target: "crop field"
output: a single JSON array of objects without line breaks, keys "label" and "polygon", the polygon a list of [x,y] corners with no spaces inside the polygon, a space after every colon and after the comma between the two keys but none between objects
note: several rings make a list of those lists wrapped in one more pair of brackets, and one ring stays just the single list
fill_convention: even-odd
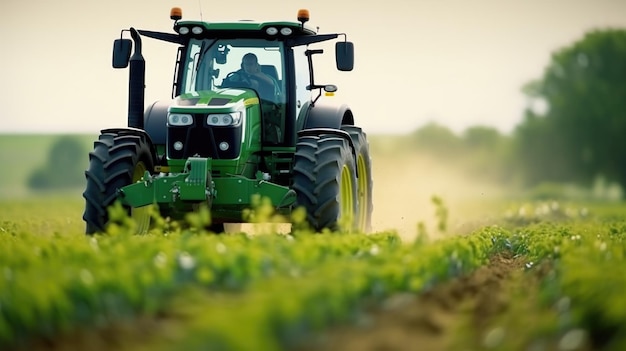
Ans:
[{"label": "crop field", "polygon": [[[5,179],[0,199],[0,350],[511,350],[626,350],[626,205],[620,203],[545,201],[528,201],[518,195],[506,194],[500,187],[464,177],[457,169],[417,155],[398,155],[386,147],[384,139],[373,139],[374,211],[374,233],[306,233],[279,234],[272,225],[233,228],[229,233],[216,235],[203,230],[210,216],[204,212],[191,214],[183,224],[157,219],[157,227],[147,235],[133,235],[133,223],[118,209],[111,212],[116,223],[104,235],[84,236],[81,188],[53,193],[10,192]],[[15,166],[27,175],[28,164]]]}]

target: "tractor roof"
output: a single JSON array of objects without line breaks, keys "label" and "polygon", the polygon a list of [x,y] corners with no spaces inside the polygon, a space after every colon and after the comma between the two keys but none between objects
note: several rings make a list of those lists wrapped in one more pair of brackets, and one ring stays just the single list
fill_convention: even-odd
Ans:
[{"label": "tractor roof", "polygon": [[222,32],[227,31],[231,31],[239,33],[244,32],[261,32],[265,34],[267,28],[276,28],[279,32],[283,28],[290,28],[292,32],[292,35],[312,35],[316,34],[314,29],[311,26],[302,24],[297,22],[283,21],[271,21],[267,22],[248,20],[239,20],[241,21],[227,22],[214,22],[192,21],[178,21],[174,27],[175,31],[179,32],[179,27],[186,27],[190,28],[197,27],[201,27],[205,30],[210,32],[217,31]]},{"label": "tractor roof", "polygon": [[298,22],[290,21],[275,21],[271,22],[261,21],[244,20],[229,22],[182,21],[182,10],[177,7],[173,7],[170,12],[170,18],[175,21],[174,26],[175,32],[182,36],[211,37],[269,37],[273,39],[285,39],[292,36],[315,35],[316,31],[311,27],[304,24],[309,21],[310,15],[308,9],[300,9],[297,14],[297,18]]},{"label": "tractor roof", "polygon": [[315,35],[316,33],[311,27],[298,22],[280,21],[263,22],[246,20],[241,21],[227,22],[182,21],[177,21],[174,26],[174,31],[183,36],[189,36],[199,38],[263,38],[280,40],[292,37]]},{"label": "tractor roof", "polygon": [[211,22],[192,20],[182,20],[182,11],[178,8],[173,8],[170,16],[175,22],[173,28],[176,34],[156,32],[145,30],[139,30],[140,34],[157,39],[182,44],[192,38],[203,39],[261,38],[271,40],[288,41],[292,43],[305,44],[337,38],[338,34],[327,34],[321,35],[312,27],[305,23],[309,20],[309,10],[299,10],[298,15],[298,21],[258,21],[248,20],[217,22]]}]

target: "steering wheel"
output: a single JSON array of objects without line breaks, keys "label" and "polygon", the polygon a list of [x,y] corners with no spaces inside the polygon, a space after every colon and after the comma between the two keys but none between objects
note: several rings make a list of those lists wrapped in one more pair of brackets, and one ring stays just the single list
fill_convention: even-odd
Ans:
[{"label": "steering wheel", "polygon": [[[272,77],[272,87],[270,88],[268,83],[256,76],[247,74],[241,71],[235,71],[227,74],[227,75],[223,80],[220,86],[222,88],[249,88],[255,90],[261,99],[267,102],[271,102],[276,105],[276,102],[279,101],[282,94],[278,84]],[[258,89],[253,88],[252,80],[253,81],[257,82]]]},{"label": "steering wheel", "polygon": [[240,82],[234,81],[233,82],[233,77],[239,72],[234,71],[227,74],[227,76],[223,79],[221,84],[220,87],[223,88],[231,88],[238,87]]}]

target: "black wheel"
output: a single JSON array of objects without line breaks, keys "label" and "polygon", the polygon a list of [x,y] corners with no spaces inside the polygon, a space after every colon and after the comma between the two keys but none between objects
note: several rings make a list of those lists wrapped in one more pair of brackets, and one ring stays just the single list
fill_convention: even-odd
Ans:
[{"label": "black wheel", "polygon": [[371,232],[371,220],[373,209],[373,185],[371,159],[369,149],[369,143],[366,135],[359,126],[345,125],[340,128],[349,133],[352,139],[355,149],[355,154],[357,178],[357,207],[356,224],[357,230],[366,233]]},{"label": "black wheel", "polygon": [[293,188],[296,193],[296,206],[301,206],[305,208],[309,225],[316,231],[320,231],[325,228],[332,230],[350,230],[354,228],[355,211],[357,207],[356,198],[356,174],[355,165],[348,140],[332,135],[322,135],[318,136],[304,136],[299,138],[296,148],[293,173]]},{"label": "black wheel", "polygon": [[[109,220],[107,210],[117,199],[117,190],[140,180],[146,170],[152,173],[154,168],[154,156],[151,150],[150,143],[145,136],[120,132],[118,133],[104,133],[100,135],[98,140],[94,142],[94,149],[89,155],[90,163],[85,173],[87,182],[83,196],[86,202],[83,218],[86,223],[86,234],[92,234],[104,231]],[[137,232],[142,233],[148,231],[151,216],[149,206],[128,210],[137,225]]]}]

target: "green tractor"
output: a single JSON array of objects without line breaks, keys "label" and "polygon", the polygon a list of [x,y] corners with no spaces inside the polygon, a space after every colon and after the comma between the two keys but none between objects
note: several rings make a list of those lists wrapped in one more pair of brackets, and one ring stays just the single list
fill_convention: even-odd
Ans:
[{"label": "green tractor", "polygon": [[[309,18],[308,10],[300,10],[296,21],[256,22],[251,21],[223,22],[183,21],[181,8],[173,8],[169,17],[174,20],[173,33],[125,29],[113,45],[113,68],[129,68],[128,128],[103,129],[89,157],[84,196],[86,203],[84,214],[87,235],[104,231],[109,221],[108,208],[119,201],[137,224],[137,232],[149,231],[151,219],[150,207],[157,208],[161,216],[177,219],[204,206],[210,209],[213,231],[224,230],[224,223],[242,223],[244,210],[253,207],[254,198],[268,198],[276,212],[288,220],[296,208],[305,208],[307,222],[314,231],[344,229],[367,232],[371,226],[373,184],[368,139],[358,125],[349,106],[325,104],[323,96],[330,95],[338,89],[335,85],[315,83],[313,57],[324,51],[311,45],[343,37],[335,42],[336,67],[341,71],[352,71],[355,50],[344,34],[321,34],[306,24]],[[145,61],[142,55],[142,36],[168,42],[178,47],[174,70],[172,98],[144,107]]]}]

